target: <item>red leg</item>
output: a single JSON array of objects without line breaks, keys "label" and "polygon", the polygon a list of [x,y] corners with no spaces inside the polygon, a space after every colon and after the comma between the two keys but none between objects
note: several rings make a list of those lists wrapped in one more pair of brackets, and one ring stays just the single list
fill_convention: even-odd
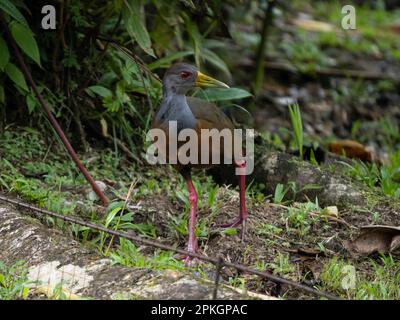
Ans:
[{"label": "red leg", "polygon": [[[184,177],[187,184],[187,187],[189,191],[189,200],[191,209],[190,210],[189,222],[188,227],[189,237],[187,250],[191,252],[197,252],[197,241],[195,235],[195,229],[197,210],[197,202],[198,200],[196,190],[193,184],[190,173],[184,176]],[[187,265],[191,258],[190,257],[186,257],[185,262]]]},{"label": "red leg", "polygon": [[[239,176],[239,182],[240,202],[240,215],[239,215],[241,222],[242,226],[241,235],[242,240],[244,240],[245,230],[246,224],[246,220],[248,216],[247,210],[246,207],[246,185],[245,180],[246,176],[244,171]],[[237,164],[237,166],[241,169],[239,170],[245,171],[246,166],[246,162],[242,162]]]},{"label": "red leg", "polygon": [[239,185],[240,203],[239,216],[232,222],[227,224],[219,225],[217,226],[226,228],[227,227],[235,227],[239,225],[241,225],[242,226],[241,235],[242,240],[244,240],[246,221],[248,215],[246,207],[246,202],[245,193],[246,189],[245,178],[246,176],[244,171],[246,166],[245,162],[239,162],[235,164],[238,167],[243,171],[239,175]]}]

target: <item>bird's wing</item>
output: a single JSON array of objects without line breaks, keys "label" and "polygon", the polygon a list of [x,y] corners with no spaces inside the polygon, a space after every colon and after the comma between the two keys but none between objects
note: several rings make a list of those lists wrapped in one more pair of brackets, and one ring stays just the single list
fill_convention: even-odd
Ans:
[{"label": "bird's wing", "polygon": [[[238,137],[234,130],[234,126],[232,122],[226,114],[214,104],[197,98],[188,97],[187,100],[189,106],[197,121],[197,129],[216,129],[219,131],[226,129],[231,130],[232,134],[233,143],[228,143],[212,144],[212,140],[210,140],[209,148],[210,148],[212,154],[217,154],[226,157],[226,159],[233,157],[235,152],[240,158],[242,147],[242,141],[240,133]],[[212,136],[219,135],[218,133],[213,133]],[[200,148],[203,148],[202,143]]]},{"label": "bird's wing", "polygon": [[198,98],[192,97],[187,97],[187,101],[189,106],[191,110],[198,122],[203,122],[207,123],[204,127],[211,128],[215,128],[221,130],[226,128],[230,129],[234,129],[234,125],[227,115],[219,108],[214,104]]}]

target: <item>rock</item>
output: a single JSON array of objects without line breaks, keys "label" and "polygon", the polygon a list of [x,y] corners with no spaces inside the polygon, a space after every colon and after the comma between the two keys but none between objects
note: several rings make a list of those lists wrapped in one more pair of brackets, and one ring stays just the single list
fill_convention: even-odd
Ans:
[{"label": "rock", "polygon": [[[32,291],[48,296],[52,296],[57,288],[60,288],[66,297],[72,299],[92,298],[97,299],[211,299],[214,288],[213,282],[195,275],[189,272],[165,270],[160,271],[144,268],[133,268],[117,265],[113,265],[110,259],[102,258],[76,241],[63,235],[60,231],[47,228],[37,220],[18,212],[13,208],[0,203],[0,259],[7,264],[12,264],[20,260],[26,261],[29,273],[28,274],[29,280],[34,282]],[[247,299],[251,298],[264,299],[275,299],[269,296],[238,292],[237,290],[220,283],[218,294],[218,299]]]},{"label": "rock", "polygon": [[[86,192],[88,200],[93,201],[94,201],[98,200],[98,196],[96,194],[93,190],[92,188],[87,188],[85,194]],[[95,181],[95,182],[101,191],[103,192],[107,189],[107,185],[102,181]]]},{"label": "rock", "polygon": [[[361,205],[366,203],[366,199],[363,193],[366,189],[364,186],[347,178],[342,176],[337,172],[332,173],[323,167],[317,166],[305,161],[301,161],[296,157],[287,153],[270,151],[257,151],[256,148],[254,172],[247,178],[249,182],[253,180],[257,183],[262,183],[266,187],[265,192],[268,194],[274,194],[276,186],[280,183],[287,187],[291,183],[295,183],[296,187],[296,195],[290,189],[287,194],[288,198],[294,198],[298,201],[308,198],[313,200],[317,197],[321,205],[326,206],[336,206],[340,208],[347,206]],[[237,177],[232,166],[226,165],[210,170],[211,175],[219,183],[223,183],[237,185]]]}]

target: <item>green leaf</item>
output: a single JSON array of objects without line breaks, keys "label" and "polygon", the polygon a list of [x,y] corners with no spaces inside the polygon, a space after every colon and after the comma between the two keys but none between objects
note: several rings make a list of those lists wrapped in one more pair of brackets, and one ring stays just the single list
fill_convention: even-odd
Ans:
[{"label": "green leaf", "polygon": [[34,110],[38,104],[36,98],[32,92],[26,96],[26,102],[28,109],[29,114],[31,114]]},{"label": "green leaf", "polygon": [[232,236],[237,234],[238,232],[236,228],[227,228],[222,232],[226,235]]},{"label": "green leaf", "polygon": [[95,86],[91,86],[85,89],[85,93],[86,92],[90,95],[89,91],[90,92],[93,92],[100,96],[100,97],[104,98],[110,96],[112,96],[112,91],[107,88],[102,86],[96,85]]},{"label": "green leaf", "polygon": [[219,56],[209,49],[204,48],[200,51],[202,51],[202,55],[203,57],[217,68],[224,72],[228,77],[231,77],[231,73],[230,73],[229,69],[226,64]]},{"label": "green leaf", "polygon": [[131,37],[136,40],[140,47],[148,54],[154,57],[156,57],[152,48],[151,47],[151,40],[148,32],[145,25],[141,19],[140,10],[140,3],[137,1],[130,0],[132,1],[124,1],[124,6],[122,10],[123,19],[128,32]]},{"label": "green leaf", "polygon": [[29,91],[23,74],[18,67],[11,63],[8,63],[6,67],[5,66],[5,71],[9,78],[19,87],[25,91]]},{"label": "green leaf", "polygon": [[122,207],[117,207],[113,209],[107,216],[106,221],[104,226],[107,228],[114,219],[117,213],[121,211],[122,209]]},{"label": "green leaf", "polygon": [[0,70],[4,70],[4,67],[8,64],[10,56],[9,52],[8,47],[4,39],[0,36]]},{"label": "green leaf", "polygon": [[303,144],[304,140],[301,113],[299,105],[296,103],[288,105],[290,118],[292,123],[293,133],[294,138],[298,149],[299,149],[299,156],[301,160],[303,157]]},{"label": "green leaf", "polygon": [[248,110],[237,104],[230,104],[225,106],[224,104],[224,108],[236,108],[240,110],[241,111],[242,111],[247,115],[251,117],[251,113]]},{"label": "green leaf", "polygon": [[185,16],[186,28],[193,42],[194,51],[195,57],[195,61],[197,66],[200,67],[201,48],[203,39],[202,35],[201,35],[197,25],[186,15]]},{"label": "green leaf", "polygon": [[154,70],[160,68],[168,68],[171,64],[174,61],[190,55],[194,55],[194,52],[190,50],[188,51],[183,51],[179,52],[169,55],[157,60],[154,62],[149,64],[148,67],[150,70]]},{"label": "green leaf", "polygon": [[229,100],[240,99],[252,96],[248,91],[242,89],[236,88],[231,88],[227,89],[223,88],[207,88],[209,89],[202,90],[197,93],[196,96],[203,99],[210,101],[216,101]]},{"label": "green leaf", "polygon": [[0,8],[1,10],[9,15],[20,23],[26,26],[28,26],[27,22],[24,17],[21,13],[11,1],[7,0],[0,0]]},{"label": "green leaf", "polygon": [[12,35],[20,48],[40,66],[40,56],[38,47],[36,42],[30,29],[21,24],[16,22],[12,22],[10,27]]},{"label": "green leaf", "polygon": [[0,85],[0,103],[4,103],[5,101],[5,94],[3,85]]}]

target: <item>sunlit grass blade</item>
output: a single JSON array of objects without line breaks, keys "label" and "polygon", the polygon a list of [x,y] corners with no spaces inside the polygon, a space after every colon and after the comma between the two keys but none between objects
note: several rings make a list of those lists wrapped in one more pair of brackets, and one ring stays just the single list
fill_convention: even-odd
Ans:
[{"label": "sunlit grass blade", "polygon": [[296,102],[295,104],[290,104],[288,105],[290,118],[291,120],[293,130],[293,134],[295,142],[299,151],[299,154],[300,158],[303,158],[303,143],[304,139],[302,122],[300,108],[299,106]]}]

